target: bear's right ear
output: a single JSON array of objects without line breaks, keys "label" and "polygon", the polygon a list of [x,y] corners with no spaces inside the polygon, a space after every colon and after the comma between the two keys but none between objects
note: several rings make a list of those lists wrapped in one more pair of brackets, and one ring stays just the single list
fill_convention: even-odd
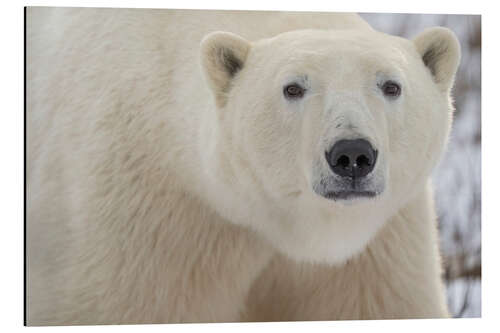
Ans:
[{"label": "bear's right ear", "polygon": [[201,42],[201,64],[210,88],[214,94],[217,106],[222,108],[225,104],[227,99],[227,94],[231,86],[231,81],[234,77],[243,67],[250,49],[250,43],[244,39],[234,34],[226,32],[214,32],[207,35]]}]

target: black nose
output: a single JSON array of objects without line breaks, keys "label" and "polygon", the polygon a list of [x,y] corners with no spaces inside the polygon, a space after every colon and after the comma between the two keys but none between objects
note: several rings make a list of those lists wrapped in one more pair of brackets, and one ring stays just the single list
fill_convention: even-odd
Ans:
[{"label": "black nose", "polygon": [[353,140],[341,140],[334,144],[330,151],[324,153],[328,163],[333,172],[341,177],[360,178],[365,176],[373,170],[377,159],[377,152],[366,139],[357,139]]}]

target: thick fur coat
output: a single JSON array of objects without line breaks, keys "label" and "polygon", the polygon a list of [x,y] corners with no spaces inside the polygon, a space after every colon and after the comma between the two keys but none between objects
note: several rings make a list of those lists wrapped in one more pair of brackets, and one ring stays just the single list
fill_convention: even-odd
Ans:
[{"label": "thick fur coat", "polygon": [[[445,146],[451,122],[450,92],[460,56],[458,42],[451,32],[440,27],[424,31],[412,41],[379,33],[354,14],[101,9],[27,8],[27,34],[27,321],[29,325],[98,324],[409,318],[447,317],[444,297],[430,175]],[[379,151],[376,166],[364,185],[375,197],[330,201],[322,191],[342,186],[338,177],[332,175],[323,155],[337,140],[364,137]],[[304,87],[304,95],[294,100],[283,96],[284,88],[291,82]],[[397,82],[402,91],[397,98],[387,97],[381,88],[388,82]]]}]

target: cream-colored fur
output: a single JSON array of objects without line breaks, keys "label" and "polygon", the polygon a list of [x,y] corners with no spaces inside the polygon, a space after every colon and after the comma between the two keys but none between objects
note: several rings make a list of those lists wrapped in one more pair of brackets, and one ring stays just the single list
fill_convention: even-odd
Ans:
[{"label": "cream-colored fur", "polygon": [[[459,58],[459,45],[450,31],[440,28],[429,30],[410,41],[376,32],[354,14],[98,9],[28,8],[27,15],[27,315],[28,325],[194,322],[257,320],[343,319],[439,317],[447,315],[440,272],[432,194],[428,179],[444,148],[451,121],[450,91]],[[328,170],[323,157],[324,150],[340,138],[367,137],[379,151],[379,159],[370,179],[378,194],[376,198],[341,202],[326,200],[312,190]],[[391,77],[401,81],[404,91],[398,100],[387,101],[376,84]],[[292,80],[301,80],[308,88],[303,100],[292,102],[283,99],[283,85]]]},{"label": "cream-colored fur", "polygon": [[254,284],[249,294],[247,312],[243,319],[249,321],[325,320],[390,319],[413,318],[433,318],[446,316],[447,312],[440,277],[441,268],[437,253],[438,242],[430,190],[429,187],[409,204],[398,212],[360,255],[337,267],[307,263],[298,264],[280,255],[276,255],[263,273]]}]

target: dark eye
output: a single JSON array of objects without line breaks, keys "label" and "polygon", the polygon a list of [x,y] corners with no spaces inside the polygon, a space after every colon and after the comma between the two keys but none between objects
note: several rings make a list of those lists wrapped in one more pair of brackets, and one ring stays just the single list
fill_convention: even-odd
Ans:
[{"label": "dark eye", "polygon": [[298,84],[296,83],[291,83],[293,84],[286,85],[283,92],[286,98],[293,99],[297,99],[303,97],[304,93],[305,93],[305,89]]},{"label": "dark eye", "polygon": [[381,89],[384,95],[388,97],[396,98],[396,97],[400,96],[401,92],[401,86],[397,83],[393,81],[386,81],[381,87]]}]

